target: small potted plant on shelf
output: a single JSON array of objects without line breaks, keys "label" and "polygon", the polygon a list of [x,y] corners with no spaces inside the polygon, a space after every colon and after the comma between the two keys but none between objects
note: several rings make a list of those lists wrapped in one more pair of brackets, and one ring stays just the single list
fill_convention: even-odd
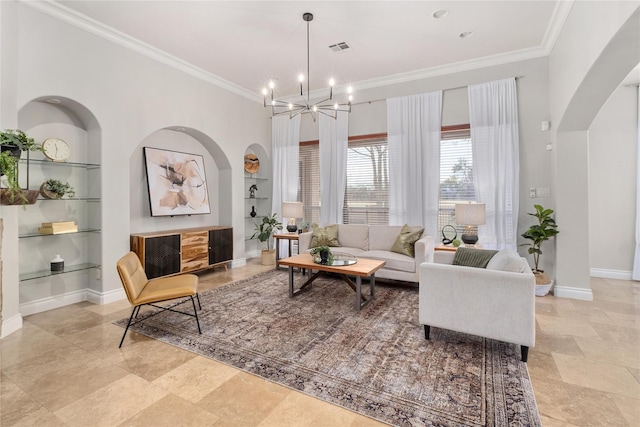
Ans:
[{"label": "small potted plant on shelf", "polygon": [[22,189],[19,184],[19,172],[18,165],[23,151],[42,151],[41,145],[34,142],[34,139],[27,136],[23,131],[8,129],[0,132],[0,174],[5,177],[2,183],[2,189],[0,192],[0,203],[5,204],[31,204],[35,203],[39,192],[35,190]]},{"label": "small potted plant on shelf", "polygon": [[333,253],[331,252],[330,247],[326,246],[318,246],[311,249],[309,253],[311,254],[315,262],[322,265],[333,265],[334,257]]},{"label": "small potted plant on shelf", "polygon": [[251,238],[252,239],[256,238],[262,242],[267,242],[267,249],[263,249],[261,255],[261,261],[262,265],[275,265],[275,249],[271,249],[271,239],[273,234],[277,231],[282,230],[282,223],[279,222],[276,217],[277,213],[263,217],[262,222],[255,224],[255,231]]},{"label": "small potted plant on shelf", "polygon": [[536,218],[538,223],[531,226],[526,232],[520,235],[531,242],[519,246],[529,246],[528,253],[533,255],[534,265],[533,272],[536,279],[536,295],[543,296],[547,294],[554,283],[545,272],[539,268],[539,258],[542,253],[541,246],[543,242],[558,234],[557,225],[552,215],[554,211],[551,209],[545,209],[540,205],[534,205],[536,212],[527,214]]},{"label": "small potted plant on shelf", "polygon": [[66,195],[71,198],[75,196],[75,192],[72,186],[59,180],[53,179],[49,179],[43,183],[40,188],[40,194],[47,199],[60,199]]}]

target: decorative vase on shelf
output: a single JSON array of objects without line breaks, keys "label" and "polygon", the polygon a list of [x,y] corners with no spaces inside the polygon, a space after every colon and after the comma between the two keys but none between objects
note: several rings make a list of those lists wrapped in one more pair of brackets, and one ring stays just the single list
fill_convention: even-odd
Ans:
[{"label": "decorative vase on shelf", "polygon": [[252,206],[252,211],[251,209],[250,216],[252,217],[256,217],[257,213],[255,210],[255,206]]},{"label": "decorative vase on shelf", "polygon": [[64,270],[64,261],[61,257],[60,254],[56,254],[56,255],[51,261],[51,271],[54,272],[60,272]]}]

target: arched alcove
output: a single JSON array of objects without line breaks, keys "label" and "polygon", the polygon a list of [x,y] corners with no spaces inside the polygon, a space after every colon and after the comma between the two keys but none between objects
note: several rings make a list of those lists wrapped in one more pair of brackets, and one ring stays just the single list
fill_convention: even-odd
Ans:
[{"label": "arched alcove", "polygon": [[[20,165],[21,184],[31,189],[38,189],[43,182],[49,179],[55,179],[73,186],[76,195],[66,196],[60,200],[51,200],[40,196],[36,204],[24,207],[18,220],[20,301],[21,313],[26,315],[77,302],[79,295],[84,295],[84,299],[91,299],[89,295],[97,295],[102,289],[96,269],[102,265],[102,207],[101,198],[102,190],[100,165],[102,137],[101,127],[92,111],[81,103],[66,97],[49,95],[36,98],[26,103],[18,112],[18,127],[40,144],[48,138],[56,138],[64,141],[70,148],[70,157],[64,161],[54,162],[48,159],[40,152],[29,152],[29,162],[23,158]],[[59,234],[41,234],[39,229],[47,222],[73,222],[77,231]],[[64,271],[60,274],[51,274],[50,262],[58,253],[64,260]]]},{"label": "arched alcove", "polygon": [[[130,192],[130,216],[132,232],[143,232],[195,227],[209,225],[232,225],[231,182],[231,169],[229,160],[219,145],[208,136],[198,130],[180,126],[169,126],[151,133],[141,141],[131,155],[129,160]],[[206,214],[180,215],[173,216],[151,217],[147,178],[145,168],[143,147],[148,147],[177,152],[201,155],[204,161],[204,170],[207,185],[210,213]]]}]

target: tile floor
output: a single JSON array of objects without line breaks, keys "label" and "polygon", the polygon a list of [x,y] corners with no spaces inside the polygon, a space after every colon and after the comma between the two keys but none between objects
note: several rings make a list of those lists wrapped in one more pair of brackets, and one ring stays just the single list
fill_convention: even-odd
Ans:
[{"label": "tile floor", "polygon": [[[199,356],[133,333],[129,333],[121,350],[117,347],[123,330],[111,323],[130,314],[130,308],[126,300],[102,306],[80,303],[26,317],[23,328],[0,341],[1,360],[0,391],[0,426],[349,426],[358,427],[383,425],[375,421]],[[528,365],[543,426],[640,426],[640,283],[636,282],[593,278],[594,302],[555,298],[551,295],[536,299],[537,323],[537,345],[530,351]],[[201,276],[201,287],[210,288],[266,270],[255,260],[250,260],[247,266],[226,271],[219,269]]]}]

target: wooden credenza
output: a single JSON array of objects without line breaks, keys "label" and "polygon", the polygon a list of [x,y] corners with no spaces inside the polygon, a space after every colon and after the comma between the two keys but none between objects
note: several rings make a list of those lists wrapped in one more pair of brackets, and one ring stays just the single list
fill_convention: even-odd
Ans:
[{"label": "wooden credenza", "polygon": [[233,228],[225,226],[212,226],[167,231],[132,234],[130,238],[131,250],[138,255],[149,279],[159,277],[212,268],[218,265],[225,264],[233,259]]}]

